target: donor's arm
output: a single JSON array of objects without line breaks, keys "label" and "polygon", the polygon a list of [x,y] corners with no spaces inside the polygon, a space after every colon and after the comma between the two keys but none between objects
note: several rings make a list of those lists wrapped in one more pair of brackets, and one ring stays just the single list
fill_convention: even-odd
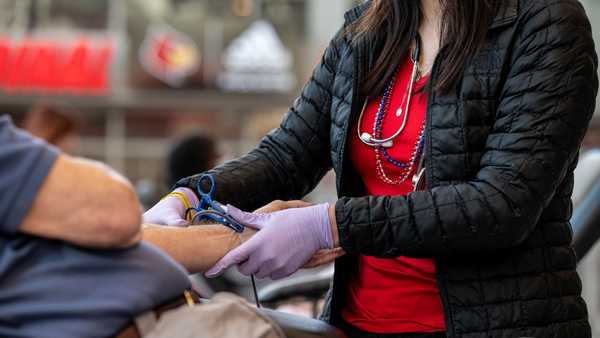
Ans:
[{"label": "donor's arm", "polygon": [[133,245],[141,238],[141,207],[129,182],[122,176],[103,164],[62,154],[59,150],[15,127],[8,116],[0,116],[0,235],[12,236],[22,234],[63,241],[80,246],[100,249],[125,248]]},{"label": "donor's arm", "polygon": [[172,258],[181,264],[191,273],[198,273],[206,271],[230,251],[251,237],[256,231],[247,227],[242,235],[220,224],[211,224],[182,228],[152,225],[143,225],[143,240],[144,240],[160,248]]}]

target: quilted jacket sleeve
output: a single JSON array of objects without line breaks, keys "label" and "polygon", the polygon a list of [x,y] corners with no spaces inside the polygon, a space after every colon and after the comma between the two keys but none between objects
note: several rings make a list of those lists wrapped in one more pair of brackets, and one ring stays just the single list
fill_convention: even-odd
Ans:
[{"label": "quilted jacket sleeve", "polygon": [[[285,200],[300,199],[311,191],[331,168],[331,162],[329,154],[330,110],[332,99],[331,89],[335,76],[339,54],[338,45],[342,42],[341,31],[333,39],[300,95],[286,114],[280,126],[263,138],[258,147],[242,157],[231,161],[208,172],[215,176],[216,186],[215,199],[223,203],[229,203],[245,210],[252,210],[277,199]],[[176,185],[188,187],[195,191],[199,174],[182,180]]]},{"label": "quilted jacket sleeve", "polygon": [[478,173],[471,181],[433,188],[429,191],[416,192],[404,197],[383,197],[341,198],[335,206],[342,247],[347,251],[380,257],[414,256],[420,257],[494,250],[513,247],[523,242],[534,229],[544,209],[548,205],[576,156],[594,110],[598,85],[596,56],[589,23],[578,1],[561,1],[530,1],[531,8],[524,8],[514,49],[513,62],[500,97],[495,123],[488,138]]}]

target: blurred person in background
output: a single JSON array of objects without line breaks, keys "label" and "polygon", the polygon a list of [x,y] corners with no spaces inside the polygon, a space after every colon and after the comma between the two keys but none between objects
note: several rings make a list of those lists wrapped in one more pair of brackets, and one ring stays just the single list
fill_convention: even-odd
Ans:
[{"label": "blurred person in background", "polygon": [[23,128],[31,134],[42,139],[66,152],[71,152],[75,146],[77,131],[77,127],[78,123],[73,115],[60,108],[47,105],[36,105],[27,113],[23,122]]},{"label": "blurred person in background", "polygon": [[[307,84],[279,127],[264,138],[258,147],[245,155],[207,172],[216,177],[216,199],[249,211],[272,199],[298,199],[309,193],[332,167],[337,175],[338,201],[262,215],[244,212],[230,205],[229,211],[237,220],[260,231],[250,240],[224,257],[207,275],[216,276],[233,264],[244,274],[277,279],[293,274],[317,250],[341,247],[347,255],[337,258],[333,286],[322,318],[345,330],[350,337],[566,337],[589,338],[591,334],[571,242],[571,196],[578,151],[594,110],[598,86],[597,61],[590,24],[580,3],[575,0],[442,0],[399,1],[375,0],[366,2],[347,13],[345,25],[334,38]],[[178,182],[180,189],[196,190],[199,175]],[[173,223],[184,217],[174,209],[163,209]]]},{"label": "blurred person in background", "polygon": [[153,180],[149,179],[142,179],[135,182],[135,190],[145,210],[151,208],[160,198],[166,189],[171,189],[181,179],[196,174],[194,173],[203,172],[215,166],[220,158],[218,151],[216,142],[210,137],[200,132],[194,132],[176,140],[168,152],[166,162],[166,186],[157,186]]},{"label": "blurred person in background", "polygon": [[177,140],[171,148],[167,157],[167,185],[171,189],[180,179],[194,175],[200,172],[206,171],[217,165],[217,162],[220,157],[216,142],[210,137],[199,132],[195,132]]}]

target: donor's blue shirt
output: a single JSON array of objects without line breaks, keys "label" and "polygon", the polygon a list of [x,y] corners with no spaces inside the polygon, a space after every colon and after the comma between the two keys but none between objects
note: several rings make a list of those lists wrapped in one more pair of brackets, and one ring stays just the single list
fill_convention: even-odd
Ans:
[{"label": "donor's blue shirt", "polygon": [[130,249],[118,251],[98,251],[79,248],[61,242],[32,237],[19,233],[19,227],[59,152],[43,142],[15,128],[7,117],[0,117],[0,337],[57,338],[112,337],[137,315],[179,296],[190,285],[185,270],[159,250],[148,244],[142,244]]}]

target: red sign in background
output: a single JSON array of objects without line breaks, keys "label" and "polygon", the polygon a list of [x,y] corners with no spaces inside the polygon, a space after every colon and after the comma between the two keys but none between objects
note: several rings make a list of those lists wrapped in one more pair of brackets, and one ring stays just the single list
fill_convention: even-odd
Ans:
[{"label": "red sign in background", "polygon": [[113,57],[113,44],[107,40],[100,40],[80,39],[68,42],[28,38],[16,41],[6,38],[0,38],[0,90],[8,94],[66,94],[89,95],[106,95],[110,89],[110,68]]}]

